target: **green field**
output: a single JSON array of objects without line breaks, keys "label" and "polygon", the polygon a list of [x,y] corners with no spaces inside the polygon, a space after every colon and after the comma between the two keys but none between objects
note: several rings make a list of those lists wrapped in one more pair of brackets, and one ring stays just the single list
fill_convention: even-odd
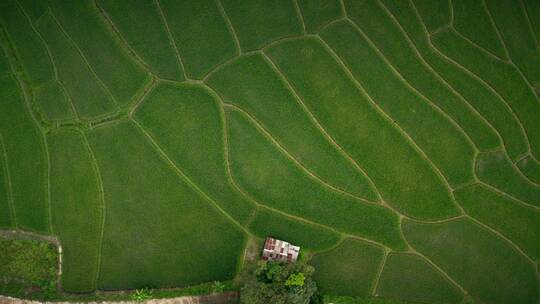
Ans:
[{"label": "green field", "polygon": [[4,0],[0,2],[0,230],[19,230],[57,237],[62,245],[62,291],[77,294],[111,290],[180,287],[234,279],[240,272],[250,240],[273,236],[302,246],[304,259],[316,267],[315,278],[323,294],[418,303],[540,303],[540,1],[534,0],[147,0]]}]

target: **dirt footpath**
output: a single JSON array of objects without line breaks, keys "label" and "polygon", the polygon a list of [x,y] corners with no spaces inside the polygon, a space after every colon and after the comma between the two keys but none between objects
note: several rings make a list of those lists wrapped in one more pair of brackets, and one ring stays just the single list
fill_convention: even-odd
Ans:
[{"label": "dirt footpath", "polygon": [[[85,302],[88,304],[95,304],[99,303],[112,304],[231,304],[238,303],[238,294],[234,292],[223,293],[223,294],[192,297],[181,297],[166,299],[156,299],[138,302],[134,301],[105,302]],[[78,302],[44,302],[24,300],[0,296],[0,304],[39,304],[44,303],[67,304],[80,303]]]}]

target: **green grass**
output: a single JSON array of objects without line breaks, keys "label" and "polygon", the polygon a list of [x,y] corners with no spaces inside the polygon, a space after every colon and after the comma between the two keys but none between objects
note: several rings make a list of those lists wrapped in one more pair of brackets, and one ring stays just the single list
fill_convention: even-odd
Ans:
[{"label": "green grass", "polygon": [[529,26],[527,13],[522,5],[515,5],[511,2],[499,1],[487,1],[486,6],[504,43],[504,45],[512,61],[528,80],[533,87],[540,87],[540,56],[538,56],[538,42],[533,31]]},{"label": "green grass", "polygon": [[324,296],[324,303],[329,304],[403,304],[408,303],[402,301],[387,299],[375,297],[362,297],[340,296]]},{"label": "green grass", "polygon": [[211,197],[227,212],[241,223],[246,223],[254,208],[253,203],[249,201],[233,187],[229,180],[226,166],[223,123],[218,102],[206,89],[198,86],[167,84],[159,84],[150,94],[135,114],[135,118],[179,168]]},{"label": "green grass", "polygon": [[[420,17],[416,13],[415,8],[411,4],[404,1],[384,1],[386,7],[393,15],[414,44],[424,59],[440,76],[451,87],[462,96],[465,101],[465,105],[468,104],[478,112],[500,135],[510,158],[515,159],[523,154],[528,150],[528,145],[526,136],[520,127],[520,123],[504,100],[492,90],[478,79],[473,77],[464,70],[438,52],[431,44],[428,34]],[[477,3],[474,1],[469,1],[466,3]]]},{"label": "green grass", "polygon": [[531,27],[532,27],[537,40],[540,40],[540,10],[540,6],[536,1],[532,0],[527,0],[523,1],[528,17],[531,23]]},{"label": "green grass", "polygon": [[530,155],[528,155],[516,163],[516,165],[523,174],[531,181],[537,184],[540,184],[540,164],[537,160],[533,159],[532,159]]},{"label": "green grass", "polygon": [[0,237],[0,294],[15,297],[48,299],[56,292],[58,267],[58,251],[55,246],[47,242],[24,239],[15,239]]},{"label": "green grass", "polygon": [[450,2],[445,0],[413,0],[414,4],[421,15],[424,22],[427,28],[430,32],[436,31],[438,29],[448,25],[451,23],[451,12],[452,8]]},{"label": "green grass", "polygon": [[[368,43],[350,23],[343,21],[330,26],[321,34],[323,38],[337,54],[377,105],[410,135],[427,156],[441,171],[451,185],[458,185],[472,181],[472,166],[474,155],[473,147],[466,140],[462,133],[443,116],[417,94],[407,88],[404,84],[378,55],[376,49],[371,48]],[[365,62],[355,61],[357,55],[367,58]],[[398,99],[401,103],[395,103]]]},{"label": "green grass", "polygon": [[342,6],[339,0],[301,0],[297,1],[300,9],[307,32],[311,33],[315,33],[322,29],[325,25],[339,18],[343,17]]},{"label": "green grass", "polygon": [[[243,57],[221,69],[211,76],[207,81],[212,88],[216,90],[225,103],[233,104],[243,110],[256,120],[299,162],[319,177],[337,188],[372,201],[378,200],[375,191],[361,171],[355,169],[351,164],[316,126],[302,107],[300,101],[296,99],[285,82],[260,53]],[[302,137],[302,141],[297,140]]]},{"label": "green grass", "polygon": [[273,236],[302,246],[301,261],[316,264],[318,284],[330,303],[393,303],[401,301],[417,303],[535,303],[539,302],[540,208],[540,6],[537,1],[391,0],[212,0],[190,1],[156,0],[130,2],[125,0],[0,0],[0,228],[31,231],[54,236],[62,243],[64,263],[61,290],[32,293],[21,281],[0,279],[0,293],[45,300],[93,301],[133,299],[135,289],[150,288],[154,297],[209,293],[214,280],[227,282],[227,290],[237,290],[249,261],[258,256],[264,237]]},{"label": "green grass", "polygon": [[160,2],[170,28],[171,34],[177,47],[181,57],[188,77],[194,79],[200,79],[217,66],[237,55],[237,51],[233,34],[227,26],[226,21],[220,11],[219,6],[216,1],[206,0],[183,2],[171,0],[161,0]]},{"label": "green grass", "polygon": [[[9,61],[8,60],[7,56],[4,56],[4,52],[3,48],[4,47],[0,48],[0,76],[6,76],[11,74],[11,70]],[[4,34],[2,30],[2,28],[0,28],[0,34]],[[1,45],[0,46],[2,46],[3,42]]]},{"label": "green grass", "polygon": [[102,289],[129,289],[147,287],[164,287],[183,286],[216,280],[230,279],[234,276],[239,256],[242,252],[244,238],[241,232],[213,206],[190,187],[160,156],[137,127],[132,122],[120,122],[96,129],[88,133],[88,139],[99,166],[105,194],[105,222],[101,253],[101,263],[98,287]]},{"label": "green grass", "polygon": [[532,263],[505,241],[469,220],[460,219],[440,224],[424,224],[406,221],[403,226],[405,236],[414,248],[425,255],[474,296],[483,302],[492,303],[534,303],[538,297],[538,288],[539,280]]},{"label": "green grass", "polygon": [[523,78],[514,67],[507,63],[499,61],[487,55],[482,51],[476,48],[468,42],[449,30],[441,30],[432,37],[433,44],[442,52],[482,79],[502,96],[507,104],[510,106],[524,127],[531,146],[532,152],[537,158],[540,154],[540,128],[537,127],[537,123],[540,119],[540,113],[537,109],[538,105],[538,101],[537,97],[532,89],[526,85]]},{"label": "green grass", "polygon": [[487,153],[482,153],[477,156],[475,171],[480,180],[522,201],[536,206],[540,206],[540,186],[532,183],[522,175],[520,174],[518,169],[512,165],[506,156],[503,152],[491,152]]},{"label": "green grass", "polygon": [[8,173],[5,160],[7,158],[4,154],[4,147],[3,142],[0,136],[0,198],[0,210],[3,210],[0,214],[0,228],[12,228],[14,225],[14,219],[12,219],[12,208],[10,200],[9,195]]},{"label": "green grass", "polygon": [[398,250],[403,249],[404,244],[398,230],[398,216],[380,205],[364,203],[331,190],[314,180],[296,166],[279,151],[245,116],[236,110],[227,110],[227,118],[229,137],[230,161],[233,178],[261,204],[325,225],[332,227],[340,231],[372,239]]},{"label": "green grass", "polygon": [[49,81],[54,77],[52,64],[48,58],[48,55],[44,44],[18,5],[15,0],[2,1],[0,8],[0,19],[7,32],[10,41],[15,44],[16,54],[20,59],[24,70],[31,84],[36,86]]},{"label": "green grass", "polygon": [[87,148],[85,140],[82,134],[74,130],[64,130],[52,133],[47,137],[50,159],[50,186],[52,225],[54,233],[59,236],[63,249],[63,261],[62,288],[68,292],[90,292],[96,288],[95,280],[97,275],[98,251],[101,232],[101,220],[103,215],[101,192],[98,176],[93,167],[93,160]]},{"label": "green grass", "polygon": [[516,201],[498,194],[485,187],[477,185],[461,189],[455,192],[456,198],[468,214],[483,223],[491,227],[510,239],[534,260],[540,259],[540,244],[538,241],[540,238],[540,211],[523,205]]},{"label": "green grass", "polygon": [[379,267],[383,259],[383,249],[361,241],[351,239],[347,239],[338,247],[330,251],[319,254],[313,257],[311,263],[316,269],[314,276],[320,291],[325,294],[332,295],[342,295],[365,296],[369,295],[375,283]]},{"label": "green grass", "polygon": [[35,21],[45,13],[47,9],[47,4],[45,1],[35,0],[17,0],[17,2],[24,10],[30,19],[31,21]]},{"label": "green grass", "polygon": [[[289,41],[274,46],[266,52],[289,80],[300,96],[322,125],[341,147],[351,155],[372,179],[386,202],[406,215],[426,219],[443,218],[457,214],[457,212],[442,180],[421,156],[389,121],[379,114],[349,78],[338,64],[316,39],[302,39],[301,40]],[[335,100],[340,100],[340,106],[336,107]]]},{"label": "green grass", "polygon": [[457,31],[466,37],[494,55],[502,59],[507,59],[508,56],[501,41],[498,37],[493,23],[490,18],[489,12],[486,10],[486,6],[480,1],[455,0],[452,3],[455,15],[454,20],[454,26]]},{"label": "green grass", "polygon": [[223,0],[221,2],[231,22],[243,51],[248,51],[262,48],[273,41],[286,37],[300,35],[302,31],[300,21],[293,0],[277,0],[273,1],[257,0],[248,1],[236,0]]},{"label": "green grass", "polygon": [[49,4],[52,14],[56,17],[63,28],[80,50],[95,73],[111,93],[119,106],[128,106],[140,92],[142,87],[148,79],[148,73],[144,71],[122,46],[119,41],[112,33],[109,25],[99,14],[98,9],[93,1],[84,0],[66,3],[60,0],[51,0]]},{"label": "green grass", "polygon": [[[51,13],[48,13],[41,17],[37,27],[48,46],[57,70],[59,80],[62,82],[79,117],[86,119],[92,118],[103,115],[114,110],[116,106],[115,102],[104,86],[78,50],[77,47],[64,32],[55,18]],[[61,99],[56,102],[62,103]]]},{"label": "green grass", "polygon": [[377,289],[376,294],[381,297],[385,298],[422,303],[460,303],[463,298],[462,292],[425,260],[419,256],[411,254],[390,254],[387,258]]},{"label": "green grass", "polygon": [[51,81],[36,88],[34,92],[34,99],[45,114],[46,118],[50,121],[70,120],[76,117],[67,93],[59,82],[55,81]]},{"label": "green grass", "polygon": [[2,136],[9,176],[9,182],[11,186],[12,200],[15,211],[17,227],[35,230],[41,232],[48,232],[48,212],[46,190],[46,175],[47,162],[44,149],[42,135],[28,112],[19,85],[13,77],[9,76],[0,78],[0,97],[3,101],[0,105],[0,132]]},{"label": "green grass", "polygon": [[[348,6],[352,20],[361,28],[373,43],[375,48],[380,51],[409,85],[418,91],[415,95],[421,94],[425,97],[422,102],[438,107],[448,115],[471,139],[480,150],[491,149],[499,145],[499,141],[492,129],[476,115],[472,112],[465,102],[435,74],[431,68],[426,64],[413,47],[409,46],[408,39],[402,32],[401,26],[395,23],[382,6],[372,1],[364,2],[351,2]],[[404,1],[386,1],[389,6],[407,3]],[[399,96],[404,103],[410,104],[411,97]],[[380,81],[378,85],[370,85],[374,90],[381,87]],[[437,118],[436,114],[432,116],[442,122],[448,119]],[[387,99],[395,96],[388,94],[383,94]],[[383,67],[384,62],[377,65]]]},{"label": "green grass", "polygon": [[170,40],[164,23],[160,13],[154,1],[142,1],[136,2],[121,0],[109,1],[99,0],[99,7],[103,9],[121,35],[129,44],[140,58],[148,65],[152,72],[165,79],[178,80],[184,80],[183,69],[176,54],[175,48]]},{"label": "green grass", "polygon": [[248,229],[261,238],[265,238],[269,236],[280,239],[289,241],[295,245],[299,246],[303,249],[314,251],[326,250],[337,244],[340,240],[340,235],[329,229],[309,223],[300,221],[296,219],[265,208],[259,208],[253,220],[249,224]]}]

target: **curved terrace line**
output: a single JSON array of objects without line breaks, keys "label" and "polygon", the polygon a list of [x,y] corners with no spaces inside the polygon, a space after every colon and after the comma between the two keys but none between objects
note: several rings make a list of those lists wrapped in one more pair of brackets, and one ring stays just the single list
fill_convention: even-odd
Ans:
[{"label": "curved terrace line", "polygon": [[269,64],[276,74],[280,77],[287,89],[293,96],[304,112],[314,124],[318,130],[322,133],[323,137],[344,157],[355,169],[365,177],[368,183],[377,196],[379,201],[383,202],[382,196],[379,190],[376,186],[372,179],[358,163],[334,140],[326,130],[320,123],[315,116],[309,109],[296,91],[292,86],[290,82],[286,77],[270,58],[267,55],[264,51],[261,53],[264,60]]},{"label": "curved terrace line", "polygon": [[529,138],[527,133],[521,121],[513,109],[505,98],[496,90],[482,78],[466,68],[460,64],[456,61],[445,54],[434,45],[432,41],[432,34],[429,34],[425,25],[423,22],[421,17],[413,3],[413,8],[417,16],[422,23],[425,32],[428,36],[428,43],[432,49],[442,57],[468,75],[472,77],[483,84],[488,90],[498,97],[498,98],[507,108],[514,117],[518,123],[525,138],[527,142],[528,147],[528,151],[531,151],[531,147]]},{"label": "curved terrace line", "polygon": [[379,106],[366,91],[358,82],[354,77],[349,69],[326,43],[323,39],[317,37],[317,39],[329,54],[333,57],[335,61],[345,72],[350,80],[352,81],[359,90],[370,102],[380,115],[384,117],[386,121],[392,125],[411,145],[419,155],[420,157],[424,159],[435,173],[439,176],[441,180],[445,185],[456,207],[463,213],[463,209],[461,207],[456,201],[451,190],[452,189],[446,178],[434,164],[431,160],[426,154],[416,143],[410,136],[410,135],[401,128],[397,123],[393,121],[387,113],[383,110]]},{"label": "curved terrace line", "polygon": [[[463,96],[451,85],[429,64],[425,58],[411,38],[409,34],[403,27],[396,17],[392,13],[380,0],[378,0],[379,5],[385,10],[387,15],[391,18],[396,26],[400,31],[411,48],[416,54],[424,66],[430,70],[437,80],[438,80],[465,104],[483,123],[489,127],[498,135],[500,143],[499,144],[503,143],[502,139],[495,128],[488,122],[486,118],[477,111],[464,96]],[[464,129],[460,125],[460,129],[475,147],[478,150],[482,150],[477,147]],[[411,0],[409,0],[410,5],[413,5]],[[454,119],[448,115],[450,120]],[[458,125],[457,121],[453,121]],[[445,111],[441,109],[442,112],[446,112]],[[430,99],[426,97],[426,99]]]}]

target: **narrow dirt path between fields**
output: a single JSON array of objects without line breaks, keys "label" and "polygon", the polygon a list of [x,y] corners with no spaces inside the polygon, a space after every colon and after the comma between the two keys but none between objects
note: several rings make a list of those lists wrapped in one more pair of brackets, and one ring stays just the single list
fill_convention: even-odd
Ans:
[{"label": "narrow dirt path between fields", "polygon": [[[107,302],[85,302],[88,304],[95,304],[100,303],[109,304],[107,303],[116,304],[232,304],[238,302],[238,293],[234,292],[228,292],[223,294],[199,296],[189,296],[164,299],[155,299],[144,301],[129,301]],[[64,304],[83,303],[81,302],[43,302],[17,299],[8,297],[0,296],[0,304],[36,304],[47,303]]]},{"label": "narrow dirt path between fields", "polygon": [[[227,292],[222,294],[198,296],[188,296],[172,298],[159,299],[155,299],[144,301],[114,301],[86,302],[84,303],[92,304],[100,303],[111,304],[230,304],[237,303],[239,299],[239,296],[237,292]],[[58,278],[61,276],[62,262],[62,248],[59,241],[56,237],[43,235],[37,233],[14,230],[0,230],[0,238],[9,239],[24,239],[44,241],[54,245],[58,248],[59,254],[59,269]],[[83,303],[83,302],[72,301],[68,302],[44,302],[18,299],[0,295],[0,304],[36,304],[47,303],[64,304]],[[58,279],[58,284],[60,284],[60,280]]]}]

